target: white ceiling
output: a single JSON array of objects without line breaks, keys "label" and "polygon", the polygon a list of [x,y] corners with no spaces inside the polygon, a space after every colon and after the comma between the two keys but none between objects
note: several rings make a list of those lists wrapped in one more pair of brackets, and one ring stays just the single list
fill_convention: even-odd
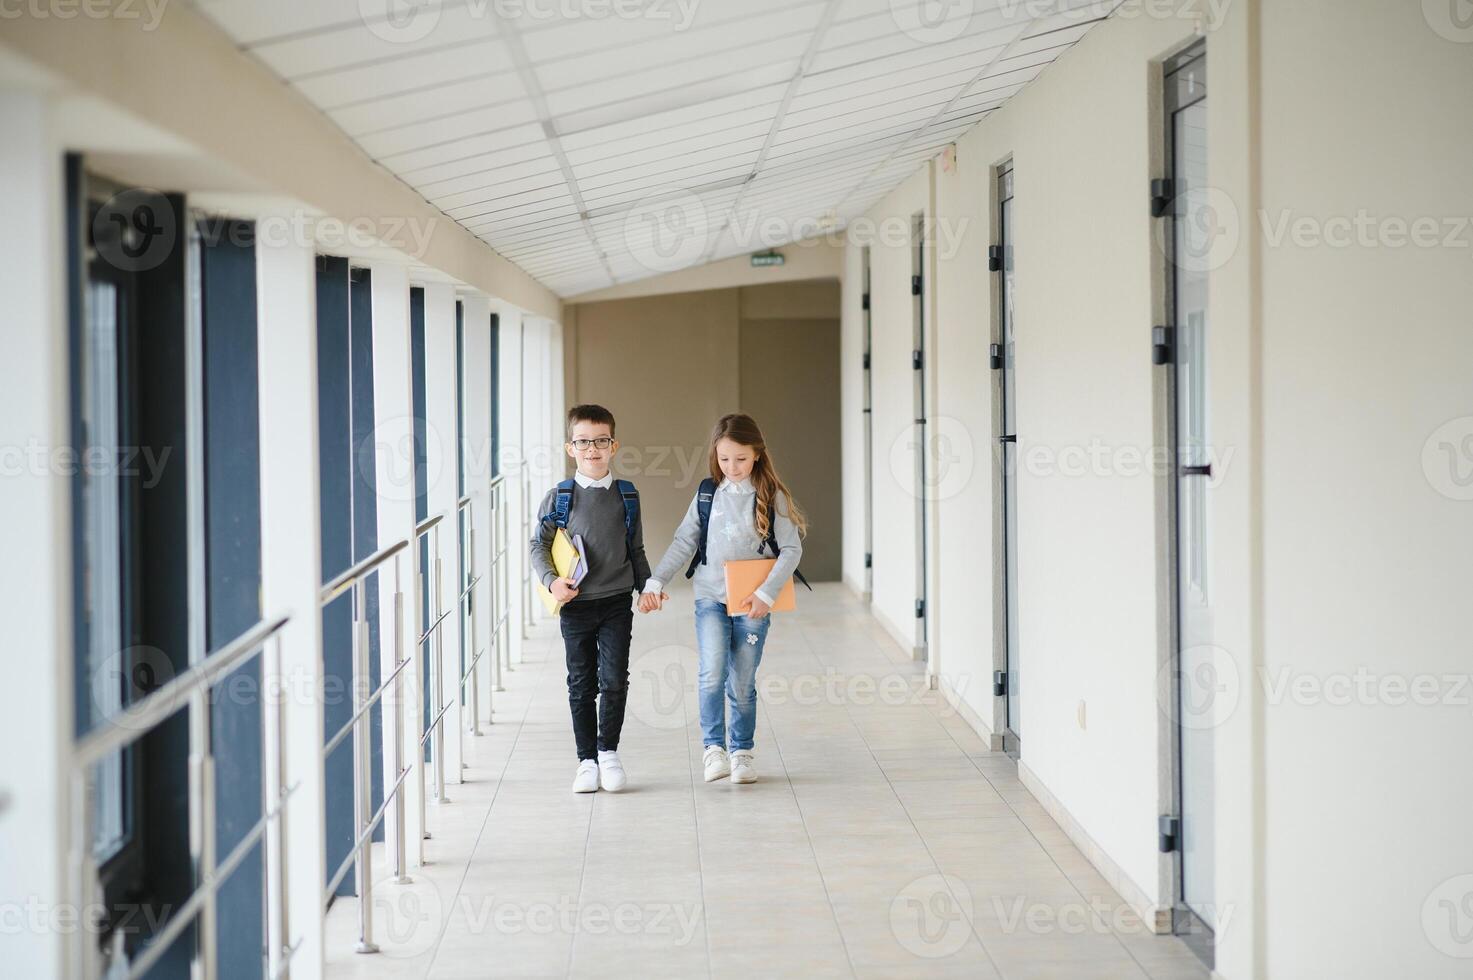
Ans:
[{"label": "white ceiling", "polygon": [[374,158],[450,216],[563,297],[772,246],[847,224],[910,175],[918,165],[1017,92],[1112,9],[1116,0],[518,0],[194,0],[236,42],[315,104]]}]

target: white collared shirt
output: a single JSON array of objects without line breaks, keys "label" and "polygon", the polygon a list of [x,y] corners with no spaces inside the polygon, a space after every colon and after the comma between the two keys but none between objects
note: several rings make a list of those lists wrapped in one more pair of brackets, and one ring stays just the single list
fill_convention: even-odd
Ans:
[{"label": "white collared shirt", "polygon": [[578,486],[586,489],[595,488],[609,489],[612,485],[613,479],[612,470],[601,479],[596,480],[585,475],[580,471],[575,471],[574,478]]}]

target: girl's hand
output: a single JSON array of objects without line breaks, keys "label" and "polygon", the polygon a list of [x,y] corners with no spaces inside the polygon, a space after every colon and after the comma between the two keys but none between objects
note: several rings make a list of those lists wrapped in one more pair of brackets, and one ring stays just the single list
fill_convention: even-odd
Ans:
[{"label": "girl's hand", "polygon": [[638,607],[642,613],[646,613],[662,609],[663,602],[669,598],[668,594],[661,592],[659,593],[642,593],[639,598],[638,603]]},{"label": "girl's hand", "polygon": [[750,618],[762,618],[766,616],[770,613],[770,607],[759,597],[755,593],[747,599],[745,604],[747,608],[747,616]]}]

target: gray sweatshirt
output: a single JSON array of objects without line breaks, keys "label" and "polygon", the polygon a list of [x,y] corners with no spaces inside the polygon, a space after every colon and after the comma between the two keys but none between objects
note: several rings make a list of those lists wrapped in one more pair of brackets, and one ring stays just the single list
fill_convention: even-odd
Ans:
[{"label": "gray sweatshirt", "polygon": [[[617,489],[613,485],[587,487],[575,482],[568,520],[567,533],[581,535],[590,569],[579,586],[579,594],[573,601],[591,600],[622,594],[628,595],[650,576],[642,539],[642,518],[635,518],[632,563],[626,539],[623,502]],[[528,546],[534,576],[547,587],[557,576],[551,560],[550,549],[556,530],[552,521],[537,523]],[[552,511],[556,496],[555,488],[544,496],[537,512],[538,517]]]},{"label": "gray sweatshirt", "polygon": [[[698,566],[692,579],[696,598],[726,603],[724,561],[774,557],[764,549],[755,529],[756,488],[747,480],[738,485],[724,479],[713,496],[708,531],[705,564]],[[770,606],[799,564],[802,548],[800,536],[789,516],[784,498],[780,494],[775,505],[774,530],[780,553],[770,575],[756,593]],[[697,490],[670,546],[643,591],[658,592],[677,575],[682,575],[698,549],[700,530]]]}]

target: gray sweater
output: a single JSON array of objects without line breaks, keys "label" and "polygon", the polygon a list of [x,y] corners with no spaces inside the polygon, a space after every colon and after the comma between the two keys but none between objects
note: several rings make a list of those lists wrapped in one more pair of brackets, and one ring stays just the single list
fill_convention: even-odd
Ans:
[{"label": "gray sweater", "polygon": [[[764,549],[755,529],[755,491],[749,481],[738,485],[723,480],[712,498],[705,564],[698,566],[692,579],[696,598],[726,603],[724,561],[774,557]],[[775,504],[774,529],[780,554],[769,576],[758,591],[769,606],[798,567],[802,551],[800,535],[789,517],[785,501],[780,495]],[[673,541],[643,591],[659,591],[677,575],[683,575],[699,544],[698,490],[677,530]]]},{"label": "gray sweater", "polygon": [[[626,540],[623,502],[615,486],[585,488],[575,482],[568,520],[567,533],[581,535],[590,566],[574,601],[592,600],[622,594],[628,595],[650,575],[642,539],[642,520],[637,517],[633,527],[633,562]],[[537,523],[528,546],[534,575],[547,587],[557,576],[551,560],[550,550],[556,529],[551,521]],[[552,511],[556,495],[555,487],[544,496],[537,512],[538,517]]]}]

